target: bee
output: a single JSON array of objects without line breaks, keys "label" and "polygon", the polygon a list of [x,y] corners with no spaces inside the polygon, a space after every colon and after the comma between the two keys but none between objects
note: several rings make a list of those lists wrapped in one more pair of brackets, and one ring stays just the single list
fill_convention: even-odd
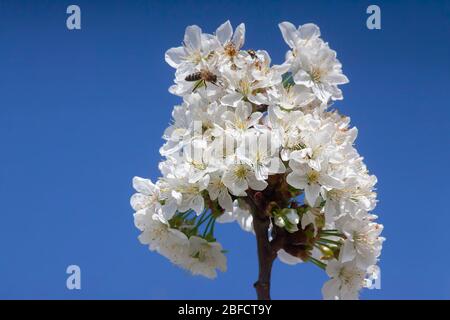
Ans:
[{"label": "bee", "polygon": [[258,58],[257,57],[255,50],[250,49],[246,51],[248,52],[247,53],[254,59]]},{"label": "bee", "polygon": [[192,82],[196,81],[196,83],[192,91],[194,91],[204,85],[206,89],[207,85],[207,81],[217,86],[218,77],[214,74],[208,70],[204,69],[201,70],[201,71],[193,73],[187,76],[186,75],[185,81]]}]

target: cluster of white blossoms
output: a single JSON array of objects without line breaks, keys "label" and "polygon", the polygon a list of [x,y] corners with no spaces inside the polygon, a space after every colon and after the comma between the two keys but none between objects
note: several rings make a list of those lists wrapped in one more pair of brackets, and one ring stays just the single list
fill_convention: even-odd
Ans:
[{"label": "cluster of white blossoms", "polygon": [[187,26],[182,46],[167,50],[165,57],[168,64],[176,69],[174,84],[168,91],[182,98],[182,103],[174,107],[172,124],[164,132],[165,143],[159,150],[164,159],[159,165],[161,176],[154,184],[148,179],[134,178],[133,185],[137,192],[131,199],[136,225],[142,232],[139,240],[177,265],[195,273],[214,279],[218,270],[226,271],[225,252],[214,236],[215,222],[237,222],[246,231],[253,232],[252,202],[257,198],[265,204],[265,211],[271,222],[271,238],[283,236],[282,246],[277,249],[280,260],[287,263],[311,262],[324,269],[330,277],[322,289],[325,299],[355,299],[376,266],[384,238],[380,237],[383,226],[375,222],[376,216],[370,213],[376,206],[376,177],[370,174],[353,144],[358,130],[349,126],[350,119],[331,109],[332,102],[343,98],[338,86],[348,82],[334,51],[320,37],[320,29],[312,23],[297,27],[285,21],[279,25],[283,37],[290,48],[282,65],[272,65],[270,55],[264,50],[244,50],[245,28],[243,23],[234,30],[228,20],[212,34],[206,34],[197,26]]}]

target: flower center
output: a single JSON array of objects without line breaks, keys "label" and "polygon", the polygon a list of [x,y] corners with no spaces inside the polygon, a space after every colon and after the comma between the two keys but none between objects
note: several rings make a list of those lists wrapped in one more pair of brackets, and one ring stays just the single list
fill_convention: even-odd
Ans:
[{"label": "flower center", "polygon": [[187,60],[195,64],[199,64],[202,60],[202,56],[200,52],[198,51],[194,51],[196,52],[193,52],[189,55]]},{"label": "flower center", "polygon": [[247,128],[247,124],[246,121],[242,121],[241,119],[237,119],[235,123],[236,128],[238,129],[245,130]]},{"label": "flower center", "polygon": [[320,69],[315,68],[311,70],[310,76],[314,83],[315,82],[320,82],[321,76],[322,78],[322,73]]},{"label": "flower center", "polygon": [[311,170],[311,171],[307,173],[307,177],[308,181],[309,184],[316,183],[318,180],[319,176],[319,172],[315,171],[316,170]]},{"label": "flower center", "polygon": [[224,51],[227,56],[232,57],[236,56],[237,55],[237,51],[235,46],[232,42],[228,42],[224,47]]},{"label": "flower center", "polygon": [[239,82],[239,86],[241,90],[241,93],[245,96],[247,96],[250,92],[250,83],[248,81],[241,79]]},{"label": "flower center", "polygon": [[238,166],[235,170],[235,176],[239,179],[243,179],[245,178],[247,174],[247,169],[243,166],[242,165]]},{"label": "flower center", "polygon": [[204,170],[206,169],[206,165],[203,163],[198,162],[196,161],[192,161],[191,163],[193,167],[197,169],[198,170]]}]

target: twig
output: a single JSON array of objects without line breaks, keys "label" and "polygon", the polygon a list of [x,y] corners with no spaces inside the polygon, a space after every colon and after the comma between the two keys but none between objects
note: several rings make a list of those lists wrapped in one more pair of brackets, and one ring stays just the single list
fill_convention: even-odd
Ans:
[{"label": "twig", "polygon": [[269,234],[270,218],[266,213],[266,206],[257,196],[249,194],[248,201],[252,209],[253,223],[254,230],[256,235],[259,271],[258,279],[254,284],[256,291],[258,300],[270,300],[270,289],[271,273],[273,262],[276,257],[276,253],[269,240]]}]

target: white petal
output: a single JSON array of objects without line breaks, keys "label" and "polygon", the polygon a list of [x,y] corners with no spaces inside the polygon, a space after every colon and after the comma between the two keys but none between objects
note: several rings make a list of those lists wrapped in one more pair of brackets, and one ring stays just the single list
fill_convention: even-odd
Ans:
[{"label": "white petal", "polygon": [[340,273],[342,268],[342,264],[339,261],[335,260],[331,260],[327,265],[326,269],[326,273],[327,273],[329,277],[338,277]]},{"label": "white petal", "polygon": [[175,190],[172,190],[171,195],[176,201],[178,205],[180,205],[182,201],[182,193],[179,192]]},{"label": "white petal", "polygon": [[255,177],[258,181],[262,181],[267,179],[268,177],[268,170],[265,166],[259,165],[257,165],[255,169]]},{"label": "white petal", "polygon": [[259,93],[255,95],[250,95],[248,96],[248,100],[255,104],[259,105],[266,104],[268,100],[267,97],[260,93]]},{"label": "white petal", "polygon": [[236,103],[236,109],[235,111],[236,117],[240,119],[241,120],[247,120],[247,119],[251,114],[252,109],[250,105],[250,104],[244,102],[244,101],[241,100]]},{"label": "white petal", "polygon": [[313,183],[314,184],[310,184],[305,187],[305,197],[308,203],[311,207],[314,207],[320,192],[320,188],[321,188],[319,184]]},{"label": "white petal", "polygon": [[211,200],[216,200],[218,198],[220,191],[221,191],[219,187],[211,186],[208,189],[208,193]]},{"label": "white petal", "polygon": [[232,184],[233,184],[236,178],[233,173],[233,168],[229,168],[229,170],[225,171],[225,172],[222,177],[222,181],[224,185],[228,187]]},{"label": "white petal", "polygon": [[216,33],[215,33],[220,43],[223,45],[230,41],[232,36],[233,30],[232,32],[232,27],[229,20],[227,21],[217,28]]},{"label": "white petal", "polygon": [[303,215],[301,221],[301,225],[304,230],[309,224],[313,224],[314,228],[316,228],[315,223],[315,215],[309,211],[308,211],[304,214]]},{"label": "white petal", "polygon": [[330,279],[330,280],[326,282],[322,288],[322,294],[324,299],[327,300],[338,300],[339,298],[339,289],[341,284],[339,280],[335,279]]},{"label": "white petal", "polygon": [[320,175],[319,180],[319,181],[322,185],[326,187],[339,189],[343,187],[344,185],[343,181],[334,177],[327,175]]},{"label": "white petal", "polygon": [[321,171],[321,160],[319,159],[310,159],[308,162],[308,164],[311,168],[312,169],[319,172]]},{"label": "white petal", "polygon": [[249,127],[253,126],[258,129],[259,128],[263,128],[260,130],[264,130],[266,127],[262,125],[262,127],[259,123],[260,120],[263,116],[263,114],[259,112],[254,112],[247,121],[247,126]]},{"label": "white petal", "polygon": [[283,22],[279,24],[279,25],[283,38],[288,45],[292,48],[294,48],[298,37],[296,28],[292,23],[288,22]]},{"label": "white petal", "polygon": [[307,87],[312,87],[314,84],[309,74],[305,71],[301,69],[295,74],[293,79],[296,84],[304,85]]},{"label": "white petal", "polygon": [[324,81],[328,82],[329,84],[336,85],[341,84],[345,84],[349,82],[349,79],[344,75],[340,73],[331,73],[324,77]]},{"label": "white petal", "polygon": [[238,101],[242,100],[243,96],[242,94],[237,92],[233,92],[228,94],[223,97],[222,96],[221,102],[222,104],[234,107],[236,107]]},{"label": "white petal", "polygon": [[268,185],[266,181],[263,181],[257,180],[255,176],[254,175],[250,175],[247,177],[248,183],[250,188],[257,191],[261,191],[264,190],[267,186]]},{"label": "white petal", "polygon": [[202,196],[198,195],[199,196],[194,197],[191,202],[191,209],[193,210],[199,215],[203,212],[204,206],[204,200]]},{"label": "white petal", "polygon": [[314,38],[320,37],[320,30],[318,26],[312,23],[308,23],[303,25],[299,28],[299,35],[301,39],[308,40]]},{"label": "white petal", "polygon": [[293,256],[288,253],[283,249],[280,249],[277,254],[279,259],[284,263],[291,265],[295,265],[303,262],[301,259]]},{"label": "white petal", "polygon": [[353,244],[351,241],[347,240],[342,247],[340,253],[340,260],[342,263],[346,262],[351,261],[355,258],[356,254],[356,252]]},{"label": "white petal", "polygon": [[235,30],[232,42],[233,42],[236,48],[236,49],[240,49],[243,45],[245,41],[245,24],[241,23]]},{"label": "white petal", "polygon": [[242,210],[241,209],[237,216],[237,221],[241,228],[245,231],[250,232],[254,232],[253,225],[253,216],[247,211],[245,212]]},{"label": "white petal", "polygon": [[130,200],[130,203],[132,207],[135,211],[138,211],[145,208],[148,204],[148,196],[145,195],[140,193],[137,193],[133,194]]},{"label": "white petal", "polygon": [[198,182],[199,190],[200,192],[204,190],[208,187],[210,179],[210,175],[208,174],[207,174]]},{"label": "white petal", "polygon": [[[149,232],[142,232],[138,237],[139,240],[141,244],[147,245],[151,243],[153,241],[153,237],[151,233]],[[153,251],[155,249],[152,247],[149,249]]]},{"label": "white petal", "polygon": [[200,28],[195,25],[191,25],[193,26],[188,26],[185,31],[184,42],[185,46],[191,49],[192,50],[200,50],[201,48],[201,36],[202,32]]},{"label": "white petal", "polygon": [[151,195],[152,194],[155,187],[151,180],[138,177],[134,177],[133,180],[133,188],[140,193],[147,195]]},{"label": "white petal", "polygon": [[288,184],[297,189],[305,189],[307,185],[307,178],[303,175],[299,175],[295,173],[291,173],[287,176],[287,178],[286,180]]},{"label": "white petal", "polygon": [[172,48],[166,51],[165,56],[165,60],[168,64],[174,68],[178,68],[178,66],[183,62],[183,58],[187,55],[186,54],[184,47],[175,47],[177,48]]},{"label": "white petal", "polygon": [[170,200],[172,201],[167,201],[162,208],[162,213],[164,217],[166,220],[170,220],[172,218],[176,211],[178,207],[176,201],[174,200]]},{"label": "white petal", "polygon": [[227,223],[234,222],[236,219],[236,217],[232,211],[227,211],[225,212],[217,218],[216,219],[217,222],[222,223]]},{"label": "white petal", "polygon": [[228,211],[232,211],[233,209],[233,202],[231,197],[227,190],[223,190],[219,193],[218,200],[219,204],[224,210]]},{"label": "white petal", "polygon": [[246,180],[244,179],[236,179],[231,186],[230,191],[233,195],[237,196],[241,194],[247,190],[248,188],[248,184]]},{"label": "white petal", "polygon": [[272,174],[276,174],[283,173],[286,171],[286,168],[280,158],[276,157],[270,160],[269,168],[268,168],[270,173]]}]

